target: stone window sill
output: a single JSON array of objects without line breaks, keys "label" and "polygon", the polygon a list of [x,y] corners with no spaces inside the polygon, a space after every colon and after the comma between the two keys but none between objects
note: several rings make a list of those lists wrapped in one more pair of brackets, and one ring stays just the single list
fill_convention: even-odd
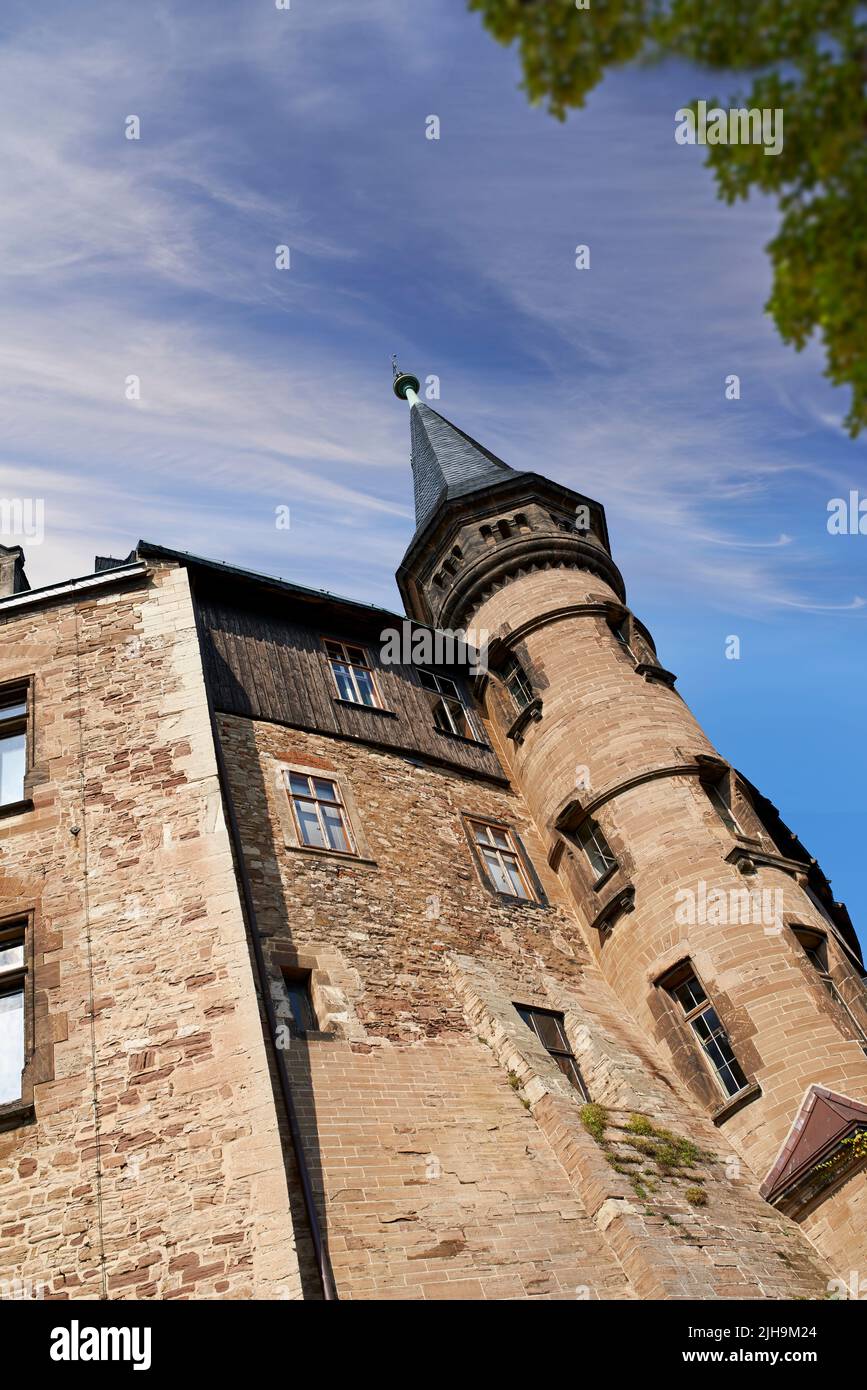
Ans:
[{"label": "stone window sill", "polygon": [[324,859],[332,862],[370,867],[378,867],[377,861],[355,854],[319,848],[314,846],[294,845],[285,845],[290,852]]},{"label": "stone window sill", "polygon": [[523,743],[525,732],[530,723],[540,721],[542,717],[542,699],[536,698],[521,711],[512,723],[506,733],[506,737],[512,740],[519,745]]},{"label": "stone window sill", "polygon": [[638,663],[635,667],[635,672],[650,681],[657,681],[673,688],[677,678],[675,674],[655,664],[647,663]]},{"label": "stone window sill", "polygon": [[613,926],[616,920],[621,916],[633,912],[635,904],[635,890],[632,885],[628,885],[615,893],[603,907],[591,923],[591,928],[599,931],[601,935],[605,935]]},{"label": "stone window sill", "polygon": [[718,1126],[723,1123],[745,1106],[762,1094],[760,1084],[753,1082],[733,1096],[712,1112],[711,1117],[713,1123]]}]

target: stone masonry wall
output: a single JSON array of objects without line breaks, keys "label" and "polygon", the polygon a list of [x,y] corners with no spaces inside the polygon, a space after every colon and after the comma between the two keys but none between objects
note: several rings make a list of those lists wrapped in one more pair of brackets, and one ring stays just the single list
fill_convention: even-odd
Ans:
[{"label": "stone masonry wall", "polygon": [[0,918],[32,912],[36,1050],[27,1067],[36,1118],[0,1131],[0,1285],[56,1298],[300,1297],[301,1292],[284,1167],[242,916],[223,816],[186,570],[166,568],[138,585],[94,590],[47,606],[0,611],[0,682],[34,674],[33,808],[0,819]]},{"label": "stone masonry wall", "polygon": [[[225,715],[219,721],[275,997],[282,969],[310,970],[318,1031],[288,1043],[290,1069],[341,1298],[422,1298],[823,1297],[832,1272],[794,1225],[757,1198],[758,1178],[701,1113],[655,1043],[633,1023],[593,961],[564,888],[546,864],[544,846],[524,803],[510,790],[355,743]],[[504,820],[518,831],[550,902],[544,907],[503,903],[482,884],[460,821],[466,813]],[[294,766],[338,778],[362,852],[355,858],[301,848],[291,830],[284,772]],[[609,1132],[601,1145],[582,1123],[582,1102],[511,1006],[515,1002],[561,1010],[591,1097],[605,1107]],[[694,1164],[641,1180],[642,1162],[628,1142],[634,1112],[700,1145]],[[699,1187],[707,1200],[694,1206],[686,1193]]]}]

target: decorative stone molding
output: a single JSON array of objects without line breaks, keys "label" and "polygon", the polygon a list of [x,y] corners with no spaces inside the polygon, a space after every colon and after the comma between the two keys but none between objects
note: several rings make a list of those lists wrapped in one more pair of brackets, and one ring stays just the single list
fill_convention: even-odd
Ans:
[{"label": "decorative stone molding", "polygon": [[523,742],[527,728],[532,723],[541,721],[543,708],[541,698],[536,698],[521,711],[506,732],[506,738],[513,740],[519,747]]}]

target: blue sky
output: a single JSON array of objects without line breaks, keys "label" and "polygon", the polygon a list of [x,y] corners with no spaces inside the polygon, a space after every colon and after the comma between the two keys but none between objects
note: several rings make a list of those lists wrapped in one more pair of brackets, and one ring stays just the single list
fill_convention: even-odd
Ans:
[{"label": "blue sky", "polygon": [[[0,22],[0,169],[3,181],[0,332],[3,495],[45,498],[45,542],[27,550],[32,584],[90,571],[94,553],[125,554],[139,536],[395,607],[394,571],[413,528],[407,412],[390,394],[390,353],[417,374],[440,376],[442,411],[516,467],[544,472],[603,501],[632,606],[650,626],[682,692],[721,751],[763,789],[819,859],[860,926],[867,920],[867,893],[861,876],[867,748],[863,712],[867,537],[827,534],[827,501],[866,486],[864,442],[852,443],[839,427],[848,400],[824,382],[819,348],[798,355],[782,345],[762,310],[771,278],[763,248],[776,226],[772,203],[719,204],[701,149],[676,145],[674,111],[695,97],[727,94],[738,86],[676,65],[617,72],[562,126],[524,100],[516,55],[495,45],[460,0],[293,0],[287,12],[267,0],[191,0],[135,6],[6,2]],[[576,244],[590,244],[591,270],[574,269]],[[741,400],[725,401],[724,378],[740,375]],[[276,245],[291,247],[291,270],[274,268]],[[141,401],[124,399],[128,375],[140,376]],[[741,637],[741,660],[725,660],[728,635]],[[441,140],[425,139],[427,115],[440,116]],[[141,140],[124,139],[128,115],[140,117]],[[291,508],[290,530],[275,528],[278,506]]]}]

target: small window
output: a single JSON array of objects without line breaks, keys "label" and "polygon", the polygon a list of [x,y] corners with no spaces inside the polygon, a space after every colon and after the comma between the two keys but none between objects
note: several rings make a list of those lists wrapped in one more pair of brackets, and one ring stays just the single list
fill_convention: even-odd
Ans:
[{"label": "small window", "polygon": [[526,673],[517,658],[513,656],[507,660],[500,673],[501,677],[513,700],[518,710],[524,710],[534,699],[533,691]]},{"label": "small window", "polygon": [[382,708],[375,679],[365,650],[357,646],[331,640],[323,639],[339,696],[342,700],[375,708]]},{"label": "small window", "polygon": [[571,1049],[565,1030],[563,1014],[516,1004],[515,1008],[524,1022],[535,1034],[562,1071],[579,1093],[584,1101],[589,1101],[590,1097]]},{"label": "small window", "polygon": [[354,853],[348,820],[338,785],[333,779],[293,772],[288,772],[287,777],[288,788],[294,816],[301,842],[304,846],[348,854]]},{"label": "small window", "polygon": [[476,734],[471,722],[470,717],[457,684],[451,679],[420,668],[418,673],[421,684],[427,693],[432,712],[435,726],[442,732],[467,738],[475,738]]},{"label": "small window", "polygon": [[617,865],[617,861],[601,829],[593,819],[588,817],[582,823],[576,833],[577,840],[584,852],[596,876],[597,882],[607,876]]},{"label": "small window", "polygon": [[699,1042],[703,1055],[725,1094],[731,1098],[747,1086],[747,1080],[733,1052],[728,1036],[700,982],[691,969],[686,969],[664,986],[678,1005]]},{"label": "small window", "polygon": [[26,975],[25,950],[25,931],[22,924],[0,930],[0,1105],[21,1099],[22,1085],[22,1074],[25,1062],[25,985]]},{"label": "small window", "polygon": [[294,1034],[301,1035],[317,1029],[317,1022],[312,1004],[310,972],[291,972],[283,970],[283,982],[291,1013],[291,1027]]},{"label": "small window", "polygon": [[807,928],[793,927],[793,933],[816,971],[824,987],[830,996],[844,1011],[854,1031],[856,1040],[867,1050],[867,1035],[841,994],[830,973],[827,938],[819,932]]},{"label": "small window", "polygon": [[618,622],[612,622],[609,625],[614,636],[634,665],[638,665],[638,660],[635,654],[631,641],[630,623],[627,617]]},{"label": "small window", "polygon": [[511,529],[509,523],[505,520],[497,521],[497,528],[502,538],[508,538],[511,534]]},{"label": "small window", "polygon": [[704,790],[720,819],[732,835],[743,835],[743,831],[734,814],[729,803],[726,793],[728,778],[724,777],[714,782],[707,781],[702,783]]},{"label": "small window", "polygon": [[490,881],[499,893],[524,901],[535,901],[516,841],[511,831],[505,827],[481,822],[471,822],[471,831],[479,857]]},{"label": "small window", "polygon": [[27,725],[28,707],[26,686],[7,687],[0,691],[0,805],[12,805],[25,799],[24,785],[27,761]]}]

